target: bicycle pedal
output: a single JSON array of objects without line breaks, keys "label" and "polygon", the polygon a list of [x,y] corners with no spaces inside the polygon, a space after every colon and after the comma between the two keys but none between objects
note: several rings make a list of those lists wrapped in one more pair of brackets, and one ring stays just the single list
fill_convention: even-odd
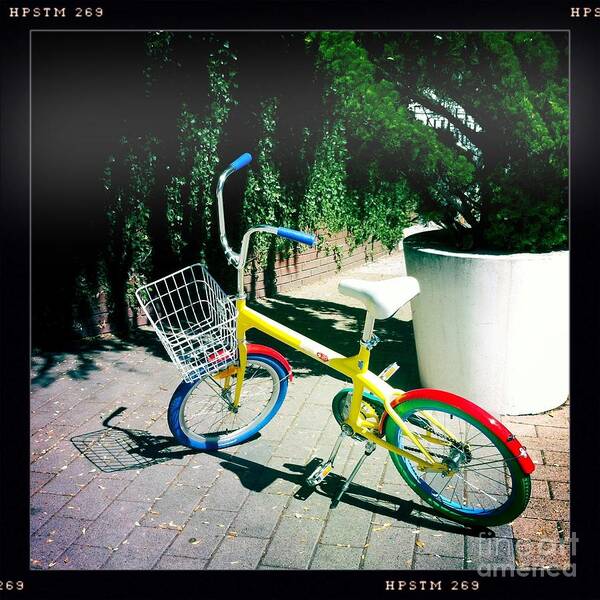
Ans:
[{"label": "bicycle pedal", "polygon": [[306,479],[306,484],[310,486],[314,487],[322,482],[328,474],[332,471],[333,467],[332,463],[328,461],[328,462],[318,465],[315,469]]}]

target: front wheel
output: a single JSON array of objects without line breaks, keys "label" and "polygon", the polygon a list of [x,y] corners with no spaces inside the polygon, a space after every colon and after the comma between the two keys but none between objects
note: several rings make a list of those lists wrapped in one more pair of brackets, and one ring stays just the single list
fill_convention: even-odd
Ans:
[{"label": "front wheel", "polygon": [[222,448],[241,443],[255,434],[271,420],[280,407],[287,393],[288,374],[284,366],[269,356],[258,354],[248,354],[246,370],[239,404],[235,407],[233,402],[237,373],[237,366],[230,366],[220,372],[191,383],[183,382],[177,388],[171,400],[168,411],[168,422],[170,430],[180,444],[196,449],[207,450]]},{"label": "front wheel", "polygon": [[[395,405],[395,411],[432,457],[445,463],[448,468],[446,473],[423,471],[412,460],[390,451],[392,461],[400,474],[417,494],[446,517],[470,526],[496,526],[513,521],[525,508],[529,500],[531,485],[529,476],[524,473],[514,456],[503,441],[485,424],[466,411],[450,403],[426,398],[413,398]],[[385,434],[387,442],[423,458],[422,453],[390,417],[385,421]]]}]

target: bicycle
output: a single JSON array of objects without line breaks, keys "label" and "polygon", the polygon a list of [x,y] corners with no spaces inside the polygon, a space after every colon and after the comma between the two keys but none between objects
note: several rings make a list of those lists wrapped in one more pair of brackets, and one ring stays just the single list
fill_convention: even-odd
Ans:
[{"label": "bicycle", "polygon": [[136,295],[150,322],[184,378],[172,396],[168,411],[168,427],[180,444],[199,450],[213,450],[238,444],[250,438],[271,421],[283,403],[293,374],[290,364],[282,354],[273,348],[248,342],[245,334],[255,328],[351,379],[352,386],[341,390],[332,400],[332,411],[342,430],[328,458],[320,461],[306,479],[306,486],[317,487],[332,470],[341,442],[348,437],[365,443],[365,451],[330,505],[336,507],[366,458],[379,446],[389,451],[395,467],[413,491],[445,517],[470,526],[497,526],[514,520],[526,508],[531,492],[530,475],[535,467],[524,446],[504,425],[477,405],[454,394],[434,389],[399,390],[386,383],[398,367],[395,362],[378,375],[368,370],[371,351],[380,340],[374,333],[375,321],[389,318],[420,292],[417,280],[408,276],[373,282],[349,279],[341,280],[338,291],[365,304],[366,315],[358,352],[349,358],[250,308],[246,302],[244,275],[251,235],[268,232],[311,247],[317,241],[314,235],[280,227],[266,225],[250,228],[242,238],[240,252],[234,252],[227,241],[223,204],[223,189],[228,176],[249,164],[252,158],[247,152],[235,160],[220,175],[216,189],[220,238],[228,264],[237,268],[237,296],[227,296],[204,267],[198,263],[139,288]]}]

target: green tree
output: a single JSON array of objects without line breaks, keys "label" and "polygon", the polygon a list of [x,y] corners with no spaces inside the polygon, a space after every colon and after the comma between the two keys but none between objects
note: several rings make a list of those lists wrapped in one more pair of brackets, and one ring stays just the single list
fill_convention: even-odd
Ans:
[{"label": "green tree", "polygon": [[[320,32],[307,36],[307,43],[317,44],[321,65],[331,78],[331,89],[337,100],[337,111],[353,135],[357,156],[377,155],[382,168],[405,179],[417,195],[419,216],[438,223],[454,233],[455,242],[462,247],[517,251],[545,251],[565,247],[567,241],[568,185],[568,91],[565,35],[530,32],[501,32],[383,33]],[[445,127],[432,127],[414,117],[417,110],[426,111]]]}]

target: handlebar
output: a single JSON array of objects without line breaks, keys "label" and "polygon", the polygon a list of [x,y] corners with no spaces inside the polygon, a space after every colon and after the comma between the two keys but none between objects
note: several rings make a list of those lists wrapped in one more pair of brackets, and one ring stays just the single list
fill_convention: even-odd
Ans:
[{"label": "handlebar", "polygon": [[312,247],[316,241],[315,235],[294,230],[283,227],[277,227],[265,225],[252,228],[243,235],[240,253],[233,251],[228,242],[226,236],[223,203],[223,189],[228,176],[248,165],[252,160],[251,154],[245,153],[234,160],[221,174],[218,181],[216,192],[218,203],[218,210],[220,238],[228,263],[234,265],[238,271],[238,297],[245,298],[243,282],[244,271],[249,244],[249,239],[252,233],[259,232],[271,233]]},{"label": "handlebar", "polygon": [[252,161],[252,157],[250,153],[244,153],[232,162],[229,167],[235,171],[239,170],[248,165]]},{"label": "handlebar", "polygon": [[316,236],[312,234],[302,232],[282,227],[278,227],[276,234],[282,237],[301,243],[305,244],[309,246],[313,246],[316,241]]}]

